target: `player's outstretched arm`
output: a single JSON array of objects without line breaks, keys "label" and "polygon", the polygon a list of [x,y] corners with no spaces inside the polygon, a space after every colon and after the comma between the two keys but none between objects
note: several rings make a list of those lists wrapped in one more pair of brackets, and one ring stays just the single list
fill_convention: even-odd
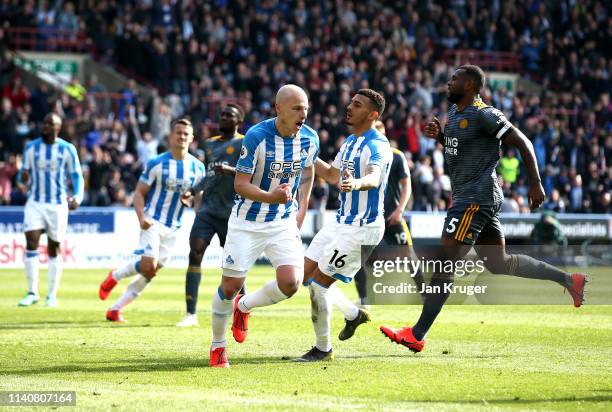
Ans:
[{"label": "player's outstretched arm", "polygon": [[292,197],[290,184],[285,183],[281,184],[274,188],[274,190],[270,192],[262,190],[261,188],[251,183],[252,175],[240,172],[237,171],[234,181],[234,189],[237,194],[243,197],[254,201],[272,204],[286,204]]},{"label": "player's outstretched arm", "polygon": [[134,206],[140,225],[141,229],[146,230],[152,225],[152,221],[145,215],[145,200],[150,189],[150,186],[146,184],[141,181],[139,181],[136,188],[134,196]]},{"label": "player's outstretched arm", "polygon": [[515,127],[511,127],[502,138],[507,145],[514,147],[519,151],[528,171],[529,179],[529,185],[528,196],[531,208],[534,209],[539,207],[543,202],[545,198],[545,193],[542,184],[532,143],[529,140],[522,132]]},{"label": "player's outstretched arm", "polygon": [[308,209],[309,201],[314,180],[314,167],[312,165],[303,169],[300,179],[300,183],[298,188],[299,198],[299,206],[297,216],[297,222],[298,228],[301,228]]},{"label": "player's outstretched arm", "polygon": [[346,168],[343,173],[343,177],[341,185],[341,190],[344,192],[349,192],[355,190],[362,191],[378,187],[380,185],[382,172],[381,168],[375,164],[368,164],[366,168],[366,173],[362,178],[356,179]]},{"label": "player's outstretched arm", "polygon": [[315,174],[323,178],[327,182],[332,185],[337,185],[340,179],[340,170],[325,162],[318,158],[314,162],[315,170]]}]

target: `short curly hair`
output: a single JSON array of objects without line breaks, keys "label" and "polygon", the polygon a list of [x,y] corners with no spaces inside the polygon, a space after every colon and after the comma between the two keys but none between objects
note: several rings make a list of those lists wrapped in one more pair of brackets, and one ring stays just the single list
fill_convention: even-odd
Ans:
[{"label": "short curly hair", "polygon": [[484,87],[486,77],[484,72],[479,66],[475,65],[463,65],[458,68],[458,70],[463,70],[470,79],[475,82],[478,91]]},{"label": "short curly hair", "polygon": [[365,96],[369,99],[372,104],[374,108],[378,113],[380,118],[383,113],[385,109],[385,100],[381,93],[379,93],[371,89],[359,89],[356,94]]}]

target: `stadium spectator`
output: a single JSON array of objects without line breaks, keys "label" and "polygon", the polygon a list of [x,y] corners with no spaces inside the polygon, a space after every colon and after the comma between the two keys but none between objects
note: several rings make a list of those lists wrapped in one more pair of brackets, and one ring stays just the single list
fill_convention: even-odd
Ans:
[{"label": "stadium spectator", "polygon": [[[366,86],[384,91],[389,105],[384,120],[390,138],[411,158],[415,210],[434,210],[441,206],[433,175],[440,166],[435,142],[422,138],[423,125],[435,114],[444,124],[448,107],[444,90],[455,63],[442,58],[447,47],[516,52],[522,64],[521,76],[533,82],[527,89],[486,86],[481,97],[504,112],[533,142],[538,165],[550,197],[555,187],[567,211],[605,210],[610,188],[608,170],[612,156],[611,83],[612,61],[608,44],[612,31],[610,8],[602,1],[539,1],[491,2],[484,0],[460,1],[430,1],[374,2],[314,0],[289,3],[273,0],[261,3],[237,1],[218,8],[200,0],[193,2],[142,2],[135,8],[130,2],[118,3],[112,10],[105,1],[90,7],[91,2],[40,2],[37,12],[30,1],[16,7],[0,6],[3,20],[12,26],[49,27],[83,30],[94,45],[100,60],[140,74],[148,87],[156,86],[150,105],[132,81],[124,91],[117,115],[121,126],[113,124],[107,104],[101,112],[90,98],[78,103],[56,91],[41,89],[31,92],[3,75],[0,86],[10,92],[10,107],[2,106],[0,128],[4,143],[0,150],[3,157],[21,152],[25,141],[15,132],[22,112],[20,108],[30,106],[27,138],[37,135],[45,105],[49,105],[65,117],[64,136],[76,143],[86,144],[90,153],[95,145],[110,153],[113,164],[118,165],[117,147],[124,148],[135,156],[146,155],[143,132],[151,131],[150,145],[163,144],[171,118],[184,111],[199,125],[199,140],[209,137],[217,114],[213,97],[235,98],[246,102],[246,127],[274,114],[271,104],[273,91],[288,80],[306,88],[311,96],[309,122],[321,135],[321,157],[328,161],[348,132],[341,118],[352,91]],[[524,165],[513,169],[507,194],[525,212],[524,197]],[[335,208],[335,188],[330,188],[328,207]],[[0,51],[6,42],[5,30],[0,28]],[[3,74],[11,67],[2,61]]]}]

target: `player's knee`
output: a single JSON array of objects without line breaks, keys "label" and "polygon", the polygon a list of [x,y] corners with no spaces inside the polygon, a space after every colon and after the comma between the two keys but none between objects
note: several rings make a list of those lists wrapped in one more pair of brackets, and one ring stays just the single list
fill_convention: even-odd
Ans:
[{"label": "player's knee", "polygon": [[61,247],[59,243],[54,241],[49,241],[47,247],[48,251],[48,255],[51,257],[57,257],[61,252]]},{"label": "player's knee", "polygon": [[298,290],[301,284],[301,279],[296,279],[289,281],[279,282],[278,286],[282,293],[288,297],[290,297],[294,295]]},{"label": "player's knee", "polygon": [[156,274],[157,270],[156,264],[154,262],[146,261],[141,261],[140,269],[140,273],[148,279],[150,280],[154,278]]},{"label": "player's knee", "polygon": [[189,266],[199,267],[201,264],[204,254],[204,250],[192,249],[191,248],[189,255]]},{"label": "player's knee", "polygon": [[234,284],[222,284],[220,287],[221,291],[227,300],[232,300],[238,294],[242,287]]},{"label": "player's knee", "polygon": [[485,266],[487,270],[493,274],[504,274],[508,273],[508,265],[510,261],[509,255],[506,259],[487,259],[485,262]]}]

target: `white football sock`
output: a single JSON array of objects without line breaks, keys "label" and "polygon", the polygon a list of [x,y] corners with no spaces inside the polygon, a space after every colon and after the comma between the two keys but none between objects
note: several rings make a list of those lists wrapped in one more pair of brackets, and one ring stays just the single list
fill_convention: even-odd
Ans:
[{"label": "white football sock", "polygon": [[111,308],[113,310],[120,310],[126,306],[138,297],[150,281],[146,277],[139,275],[130,283],[124,293]]},{"label": "white football sock", "polygon": [[238,306],[241,311],[248,314],[253,308],[273,305],[288,298],[280,289],[276,280],[272,280],[265,284],[258,290],[256,292],[247,294],[240,299]]},{"label": "white football sock", "polygon": [[232,299],[229,300],[225,298],[219,288],[213,297],[212,304],[212,329],[213,333],[212,342],[212,348],[213,350],[220,347],[227,347],[227,342],[225,338],[228,324],[228,319],[232,312]]},{"label": "white football sock", "polygon": [[63,263],[61,255],[54,258],[50,257],[48,261],[48,292],[47,296],[52,298],[56,298],[59,287],[62,274],[62,263]]},{"label": "white football sock", "polygon": [[311,302],[312,318],[313,325],[316,336],[316,346],[320,351],[329,352],[331,349],[331,339],[330,335],[331,321],[331,304],[328,293],[329,289],[320,285],[313,281],[309,286]]},{"label": "white football sock", "polygon": [[346,296],[336,285],[337,284],[332,284],[328,290],[328,295],[331,301],[343,312],[345,319],[350,321],[356,319],[359,313],[359,309],[354,303],[349,300]]},{"label": "white football sock", "polygon": [[125,278],[133,276],[138,273],[139,273],[140,269],[140,260],[135,262],[131,262],[119,269],[113,271],[112,276],[114,280],[118,281]]},{"label": "white football sock", "polygon": [[25,273],[28,285],[28,291],[38,296],[39,284],[39,260],[38,251],[26,250],[26,255],[24,261],[25,269]]}]

